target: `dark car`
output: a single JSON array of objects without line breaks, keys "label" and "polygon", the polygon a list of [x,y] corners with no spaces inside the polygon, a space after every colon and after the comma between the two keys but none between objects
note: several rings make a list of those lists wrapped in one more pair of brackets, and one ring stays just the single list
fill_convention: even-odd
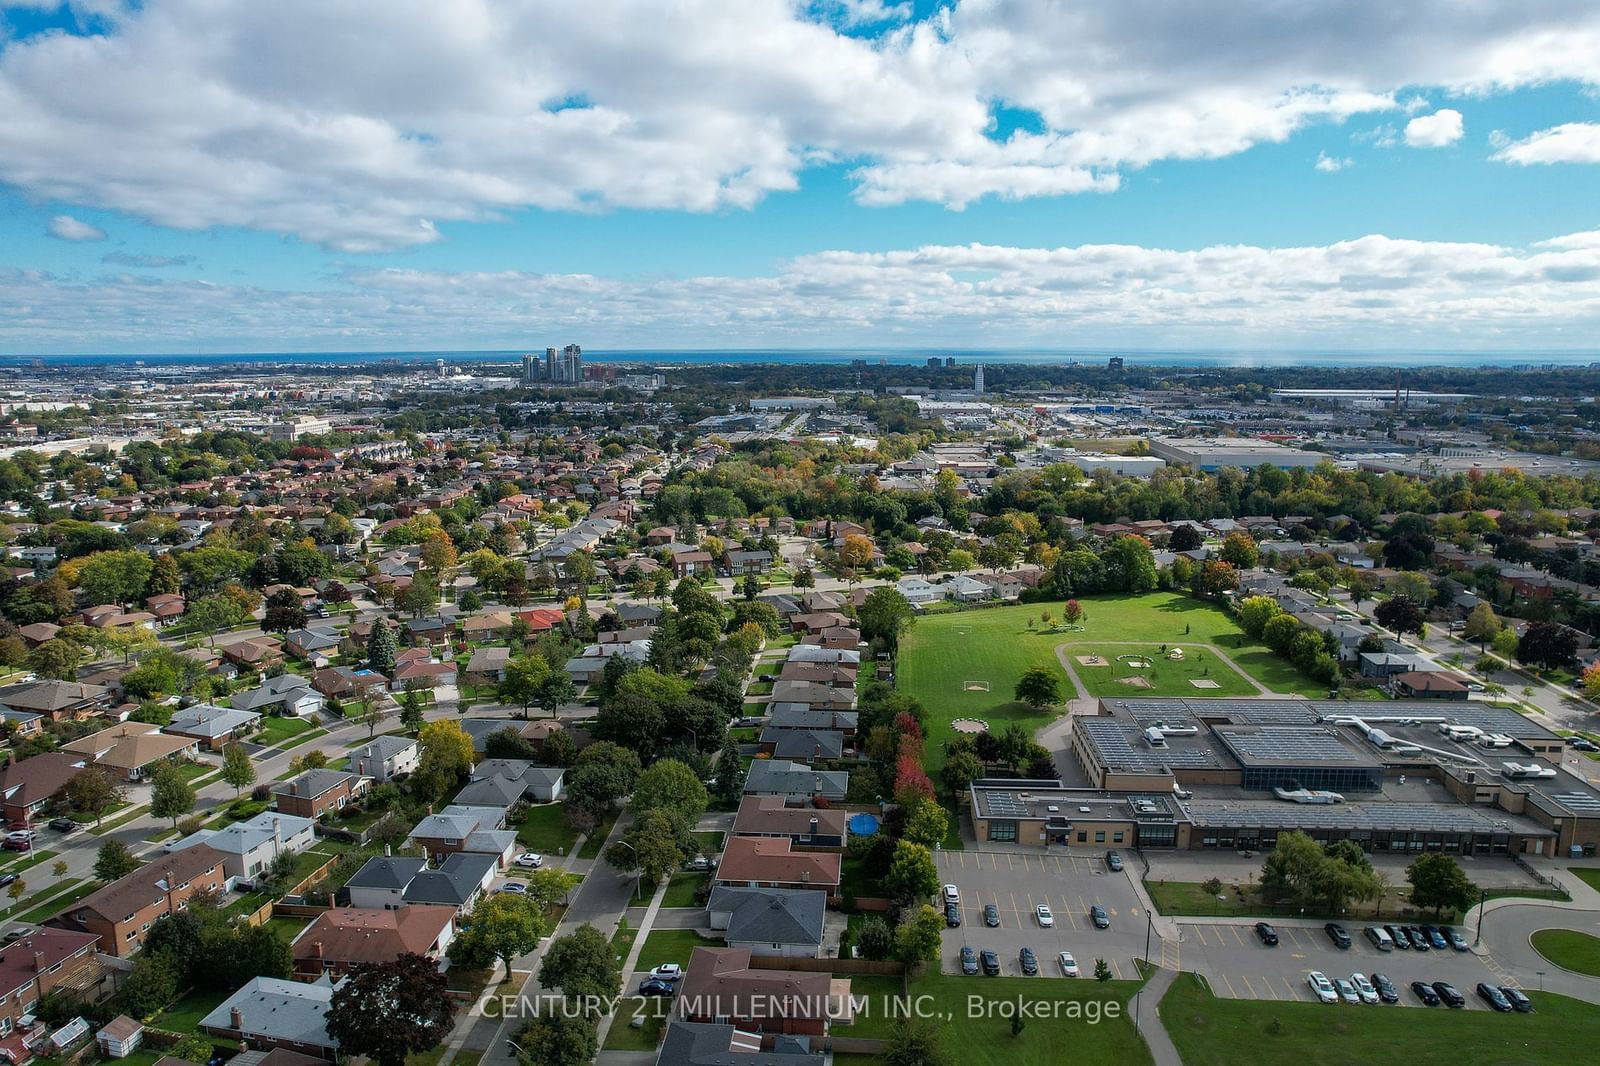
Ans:
[{"label": "dark car", "polygon": [[944,913],[947,927],[954,928],[959,927],[962,923],[960,908],[957,904],[951,903],[946,903]]},{"label": "dark car", "polygon": [[1409,939],[1405,934],[1402,927],[1391,925],[1385,925],[1383,928],[1389,935],[1396,949],[1403,950],[1410,950],[1410,945]]},{"label": "dark car", "polygon": [[1108,852],[1106,856],[1106,864],[1109,870],[1113,872],[1119,872],[1123,870],[1123,862],[1118,852],[1114,850]]},{"label": "dark car", "polygon": [[971,946],[962,946],[960,954],[961,973],[970,976],[980,973],[976,951]]},{"label": "dark car", "polygon": [[1452,949],[1464,952],[1469,950],[1469,945],[1460,931],[1450,927],[1440,927],[1440,932],[1444,934]]},{"label": "dark car", "polygon": [[641,983],[638,990],[640,995],[669,996],[673,994],[675,990],[673,983],[655,978],[649,978]]},{"label": "dark car", "polygon": [[1409,938],[1412,949],[1418,951],[1425,952],[1430,950],[1430,944],[1428,939],[1418,927],[1403,927]]},{"label": "dark car", "polygon": [[1346,930],[1339,923],[1330,922],[1325,925],[1325,931],[1332,942],[1338,949],[1347,949],[1351,947],[1352,939]]},{"label": "dark car", "polygon": [[1534,1013],[1534,1007],[1528,996],[1520,989],[1513,986],[1500,986],[1500,991],[1507,999],[1515,1011],[1521,1013]]},{"label": "dark car", "polygon": [[1511,1002],[1498,987],[1485,982],[1479,982],[1476,987],[1476,993],[1492,1010],[1499,1012],[1510,1012],[1513,1008]]},{"label": "dark car", "polygon": [[1583,737],[1571,737],[1567,739],[1567,744],[1571,747],[1579,751],[1592,752],[1600,749],[1595,743]]},{"label": "dark car", "polygon": [[1258,938],[1265,946],[1277,946],[1279,942],[1279,937],[1272,925],[1264,921],[1255,923],[1254,929]]},{"label": "dark car", "polygon": [[1382,973],[1372,973],[1370,979],[1379,996],[1380,1000],[1385,1003],[1397,1003],[1400,997],[1398,991],[1390,979]]},{"label": "dark car", "polygon": [[1000,924],[1000,918],[997,906],[993,904],[983,906],[983,914],[985,925],[991,927],[998,927]]},{"label": "dark car", "polygon": [[17,873],[8,873],[0,874],[0,887],[6,887],[17,881],[18,877]]},{"label": "dark car", "polygon": [[983,950],[980,955],[981,964],[984,975],[989,976],[1000,976],[1001,970],[997,953],[991,950]]},{"label": "dark car", "polygon": [[1463,1008],[1465,1004],[1465,998],[1460,992],[1447,982],[1441,981],[1435,981],[1432,986],[1440,999],[1448,1008]]},{"label": "dark car", "polygon": [[1440,997],[1431,985],[1421,980],[1411,981],[1411,989],[1421,1002],[1426,1006],[1437,1006],[1440,1002]]},{"label": "dark car", "polygon": [[1034,976],[1038,974],[1038,968],[1036,956],[1032,949],[1024,947],[1019,951],[1019,964],[1023,975]]},{"label": "dark car", "polygon": [[75,820],[69,817],[58,817],[50,820],[48,824],[51,829],[64,833],[70,833],[82,827],[81,824]]},{"label": "dark car", "polygon": [[1090,919],[1096,928],[1101,929],[1108,929],[1110,926],[1109,918],[1104,908],[1099,905],[1092,905],[1089,910]]}]

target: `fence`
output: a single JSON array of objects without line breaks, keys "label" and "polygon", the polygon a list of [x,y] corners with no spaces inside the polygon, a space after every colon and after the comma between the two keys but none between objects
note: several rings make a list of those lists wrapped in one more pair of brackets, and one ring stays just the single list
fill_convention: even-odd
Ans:
[{"label": "fence", "polygon": [[860,959],[821,958],[751,955],[751,968],[812,972],[869,974],[902,976],[906,968],[904,963],[893,960],[879,961]]}]

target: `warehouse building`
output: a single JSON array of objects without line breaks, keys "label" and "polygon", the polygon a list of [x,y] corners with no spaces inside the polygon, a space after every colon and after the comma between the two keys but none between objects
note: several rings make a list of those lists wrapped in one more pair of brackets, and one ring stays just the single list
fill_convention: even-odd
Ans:
[{"label": "warehouse building", "polygon": [[1189,466],[1202,471],[1213,471],[1226,467],[1249,469],[1268,464],[1281,468],[1314,467],[1331,458],[1324,453],[1303,451],[1274,442],[1252,438],[1152,438],[1149,443],[1151,453],[1175,465]]}]

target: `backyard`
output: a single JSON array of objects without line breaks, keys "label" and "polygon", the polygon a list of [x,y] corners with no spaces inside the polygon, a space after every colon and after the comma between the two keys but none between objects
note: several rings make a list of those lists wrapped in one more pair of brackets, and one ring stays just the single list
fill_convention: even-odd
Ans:
[{"label": "backyard", "polygon": [[528,850],[543,854],[563,856],[569,854],[578,836],[566,821],[563,804],[545,804],[530,807],[527,815],[517,828],[518,844]]}]

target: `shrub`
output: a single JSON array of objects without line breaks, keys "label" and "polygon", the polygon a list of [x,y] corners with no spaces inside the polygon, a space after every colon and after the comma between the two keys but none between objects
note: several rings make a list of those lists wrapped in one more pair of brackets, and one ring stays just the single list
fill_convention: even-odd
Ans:
[{"label": "shrub", "polygon": [[1212,877],[1202,883],[1201,888],[1206,894],[1214,896],[1220,893],[1222,888],[1222,882],[1217,877]]}]

